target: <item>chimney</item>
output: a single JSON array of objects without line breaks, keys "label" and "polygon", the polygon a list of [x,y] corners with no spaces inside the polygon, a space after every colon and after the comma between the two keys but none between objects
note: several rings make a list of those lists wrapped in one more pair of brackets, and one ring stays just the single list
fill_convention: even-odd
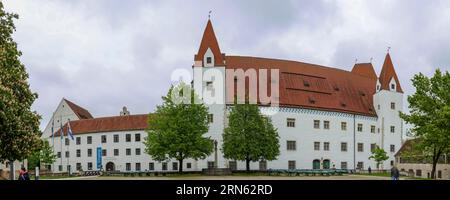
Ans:
[{"label": "chimney", "polygon": [[120,116],[125,116],[130,115],[130,112],[128,111],[126,106],[125,105],[120,113]]}]

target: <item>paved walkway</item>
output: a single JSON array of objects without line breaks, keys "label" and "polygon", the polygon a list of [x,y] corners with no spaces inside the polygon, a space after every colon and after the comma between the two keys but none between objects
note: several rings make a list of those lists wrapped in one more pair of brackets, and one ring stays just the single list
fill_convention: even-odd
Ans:
[{"label": "paved walkway", "polygon": [[[342,176],[290,176],[292,177],[286,176],[188,176],[166,177],[124,177],[102,176],[78,177],[58,179],[53,180],[390,180],[390,177],[373,176],[355,175],[344,175]],[[405,180],[402,177],[401,180]]]}]

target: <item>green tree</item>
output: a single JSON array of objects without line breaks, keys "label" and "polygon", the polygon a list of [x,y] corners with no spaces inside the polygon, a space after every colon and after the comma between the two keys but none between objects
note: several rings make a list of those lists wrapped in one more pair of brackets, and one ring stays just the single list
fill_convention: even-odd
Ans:
[{"label": "green tree", "polygon": [[[158,161],[162,161],[170,159],[176,159],[179,163],[179,172],[183,172],[183,160],[188,158],[199,159],[203,159],[212,153],[213,148],[213,144],[211,139],[203,136],[208,132],[209,127],[208,116],[208,108],[202,103],[198,104],[194,103],[199,101],[198,97],[188,85],[182,83],[175,87],[171,87],[167,95],[163,97],[163,104],[158,106],[154,114],[149,114],[147,136],[145,140],[146,149],[145,150],[152,158]],[[187,95],[182,95],[184,93]]]},{"label": "green tree", "polygon": [[425,155],[429,155],[432,159],[432,167],[431,178],[435,179],[436,170],[436,166],[440,157],[445,153],[450,152],[450,76],[448,72],[442,73],[438,68],[432,78],[429,78],[420,73],[412,78],[413,85],[416,89],[416,92],[412,95],[408,96],[410,114],[400,112],[400,117],[413,126],[411,131],[413,135],[421,141],[421,143],[415,147],[420,149]]},{"label": "green tree", "polygon": [[229,121],[228,127],[225,128],[223,136],[223,144],[222,148],[225,158],[237,160],[246,162],[246,170],[250,171],[250,162],[271,160],[275,160],[280,153],[279,150],[279,138],[278,133],[268,118],[264,117],[261,113],[257,105],[248,103],[240,104],[235,103],[230,112],[228,117]]},{"label": "green tree", "polygon": [[51,164],[55,162],[57,157],[54,153],[53,149],[52,148],[47,140],[42,140],[42,145],[40,149],[32,154],[27,160],[28,160],[28,167],[29,169],[33,169],[38,166],[39,168],[41,165],[42,164]]},{"label": "green tree", "polygon": [[377,169],[379,169],[380,164],[389,159],[389,157],[384,149],[380,148],[377,146],[373,151],[371,157],[370,155],[369,159],[373,159],[376,163],[377,165]]},{"label": "green tree", "polygon": [[3,3],[0,1],[0,162],[7,160],[11,161],[18,160],[22,160],[28,157],[40,147],[40,138],[39,124],[40,116],[35,112],[31,111],[31,106],[38,95],[31,91],[27,80],[28,76],[25,67],[20,61],[21,52],[17,48],[17,44],[13,41],[12,35],[15,30],[15,26],[13,20],[18,18],[17,14],[8,13],[4,11]]}]

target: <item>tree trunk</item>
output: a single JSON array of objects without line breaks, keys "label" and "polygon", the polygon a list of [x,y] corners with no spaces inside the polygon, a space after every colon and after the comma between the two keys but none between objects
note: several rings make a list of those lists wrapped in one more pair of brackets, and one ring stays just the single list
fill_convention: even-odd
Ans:
[{"label": "tree trunk", "polygon": [[246,158],[246,171],[249,172],[250,170],[250,159],[248,158]]},{"label": "tree trunk", "polygon": [[182,173],[183,171],[183,159],[179,159],[179,173]]},{"label": "tree trunk", "polygon": [[436,179],[436,167],[440,157],[441,153],[440,149],[437,153],[438,154],[433,155],[432,169],[431,174],[431,179]]}]

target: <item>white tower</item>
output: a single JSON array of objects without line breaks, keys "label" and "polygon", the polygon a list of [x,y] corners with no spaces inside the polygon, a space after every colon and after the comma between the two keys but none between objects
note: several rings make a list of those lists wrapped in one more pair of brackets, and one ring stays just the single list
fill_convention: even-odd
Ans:
[{"label": "white tower", "polygon": [[380,146],[387,152],[389,159],[383,163],[383,168],[387,169],[391,168],[395,160],[394,156],[401,146],[403,130],[403,123],[398,113],[403,110],[403,92],[392,62],[389,52],[388,51],[383,66],[376,85],[376,92],[374,95],[374,104],[378,117],[378,129],[377,131],[380,135]]}]

